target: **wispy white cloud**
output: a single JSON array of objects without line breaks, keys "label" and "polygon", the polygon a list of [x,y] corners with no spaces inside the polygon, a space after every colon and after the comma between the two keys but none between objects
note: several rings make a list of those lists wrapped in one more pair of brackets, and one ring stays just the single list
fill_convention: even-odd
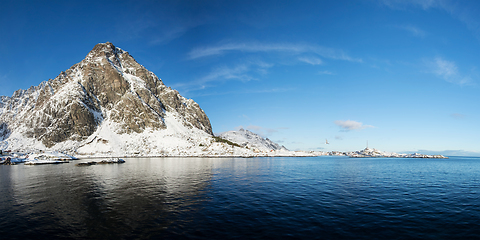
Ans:
[{"label": "wispy white cloud", "polygon": [[458,69],[455,63],[443,59],[439,57],[438,57],[433,60],[434,73],[447,79],[452,77],[458,75]]},{"label": "wispy white cloud", "polygon": [[438,7],[443,5],[445,1],[441,0],[379,0],[380,3],[384,5],[393,9],[405,9],[412,6],[415,7],[419,7],[425,10],[426,10],[433,7]]},{"label": "wispy white cloud", "polygon": [[[220,66],[213,68],[210,73],[192,82],[176,86],[191,90],[196,90],[205,89],[216,85],[215,82],[223,82],[233,80],[245,82],[262,79],[274,65],[291,65],[293,60],[294,63],[306,63],[314,66],[323,64],[325,59],[331,59],[358,62],[362,62],[361,59],[351,57],[342,50],[324,47],[316,45],[300,44],[257,43],[223,43],[215,45],[195,48],[188,53],[188,59],[193,60],[223,55],[231,53],[237,53],[242,52],[251,54],[243,58],[237,59],[237,61],[246,61],[233,66],[227,66],[222,62]],[[268,59],[269,62],[274,62],[274,64],[263,61],[251,61],[252,58],[259,59]],[[324,71],[319,73],[333,75],[328,71]],[[255,53],[265,53],[265,55],[255,55]]]},{"label": "wispy white cloud", "polygon": [[189,31],[196,27],[203,25],[210,21],[208,17],[201,15],[185,15],[182,17],[178,16],[184,14],[180,9],[174,9],[177,7],[173,6],[168,9],[147,9],[139,5],[139,9],[133,10],[128,17],[129,21],[119,23],[116,27],[118,35],[123,39],[140,39],[151,45],[157,45],[166,44],[176,39],[181,37]]},{"label": "wispy white cloud", "polygon": [[468,29],[480,40],[480,21],[478,17],[480,15],[480,11],[476,5],[476,1],[461,1],[461,2],[449,0],[378,0],[381,4],[386,6],[392,9],[403,10],[410,8],[420,8],[424,10],[435,9],[440,9],[445,11],[465,24]]},{"label": "wispy white cloud", "polygon": [[232,51],[249,52],[279,52],[295,54],[305,54],[303,53],[315,54],[322,57],[330,59],[358,62],[362,62],[362,59],[354,58],[345,53],[343,50],[334,49],[315,45],[301,44],[287,44],[269,43],[265,44],[259,43],[226,43],[213,46],[195,48],[188,53],[188,59],[195,59],[211,56],[222,55]]},{"label": "wispy white cloud", "polygon": [[425,31],[415,26],[409,25],[406,25],[402,26],[398,26],[398,28],[405,30],[409,32],[413,35],[419,37],[423,38],[428,34]]},{"label": "wispy white cloud", "polygon": [[[471,32],[475,35],[478,40],[480,40],[480,21],[478,17],[480,14],[480,10],[476,7],[461,7],[461,5],[457,4],[450,4],[444,9],[448,12],[453,16],[457,18],[464,23]],[[466,1],[462,3],[476,3],[476,1]]]},{"label": "wispy white cloud", "polygon": [[363,123],[355,121],[349,120],[337,120],[333,122],[341,128],[346,131],[355,130],[360,130],[368,128],[372,128],[375,126],[368,125],[364,125]]},{"label": "wispy white cloud", "polygon": [[433,60],[426,60],[429,71],[448,82],[460,85],[468,85],[472,83],[472,77],[464,75],[460,73],[457,66],[455,62],[446,60],[440,57],[436,57]]},{"label": "wispy white cloud", "polygon": [[[268,74],[268,70],[275,65],[290,65],[293,61],[306,63],[312,65],[320,65],[324,63],[322,59],[331,59],[358,62],[362,62],[362,59],[351,57],[342,50],[324,47],[316,45],[300,44],[283,44],[271,43],[267,44],[261,43],[224,43],[212,46],[200,47],[191,50],[188,54],[188,59],[193,60],[207,57],[218,56],[234,52],[257,53],[261,53],[289,55],[287,62],[282,60],[277,61],[273,64],[262,61],[250,61],[248,60],[244,63],[228,67],[224,66],[216,67],[207,75],[187,84],[183,84],[182,87],[188,86],[191,88],[204,89],[212,85],[213,82],[233,80],[239,80],[245,82],[253,80],[257,80],[259,76]],[[332,75],[333,73],[328,71],[323,71],[318,73]]]},{"label": "wispy white cloud", "polygon": [[307,63],[313,65],[319,65],[323,64],[323,62],[320,58],[314,57],[299,57],[298,59],[299,61]]},{"label": "wispy white cloud", "polygon": [[229,67],[223,66],[224,67],[219,67],[215,69],[205,76],[201,78],[197,81],[199,84],[202,84],[214,81],[223,81],[233,79],[243,81],[249,81],[255,79],[255,78],[245,73],[251,71],[251,64],[240,64],[233,67]]},{"label": "wispy white cloud", "polygon": [[276,88],[254,89],[225,91],[204,91],[200,93],[198,92],[191,94],[190,92],[207,88],[208,87],[202,88],[197,88],[188,86],[184,84],[180,85],[176,85],[180,88],[174,87],[177,88],[183,94],[181,95],[189,94],[188,97],[193,98],[191,97],[196,97],[203,96],[201,97],[210,96],[221,96],[225,95],[244,94],[255,94],[276,93],[291,92],[297,90],[296,88]]},{"label": "wispy white cloud", "polygon": [[203,89],[210,87],[216,82],[237,81],[246,82],[254,80],[257,80],[259,75],[263,75],[267,73],[268,69],[275,65],[259,61],[250,61],[244,63],[238,64],[232,67],[227,66],[223,66],[217,67],[204,76],[197,79],[193,81],[186,83],[173,85],[174,88],[182,88],[185,92]]},{"label": "wispy white cloud", "polygon": [[150,40],[150,44],[155,45],[163,44],[167,43],[184,35],[185,33],[194,28],[204,24],[204,22],[200,21],[191,21],[181,25],[171,26],[173,27],[163,29],[163,31],[159,34],[153,37],[151,41]]},{"label": "wispy white cloud", "polygon": [[325,75],[335,75],[333,72],[325,70],[326,71],[319,71],[318,74]]}]

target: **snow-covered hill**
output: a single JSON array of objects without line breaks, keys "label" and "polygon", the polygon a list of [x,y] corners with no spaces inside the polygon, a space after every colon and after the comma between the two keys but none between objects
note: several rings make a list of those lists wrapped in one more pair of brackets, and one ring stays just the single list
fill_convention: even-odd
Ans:
[{"label": "snow-covered hill", "polygon": [[230,141],[238,144],[241,146],[260,151],[268,152],[273,151],[281,150],[288,151],[285,147],[273,142],[267,138],[263,138],[260,136],[248,130],[242,128],[237,131],[230,131],[219,134],[219,137],[226,139]]}]

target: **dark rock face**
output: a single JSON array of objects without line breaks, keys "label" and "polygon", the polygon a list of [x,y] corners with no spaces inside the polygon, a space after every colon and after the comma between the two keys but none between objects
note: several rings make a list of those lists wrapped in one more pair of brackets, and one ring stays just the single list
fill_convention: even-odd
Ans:
[{"label": "dark rock face", "polygon": [[9,137],[10,133],[10,129],[9,131],[8,127],[6,123],[0,123],[0,141],[1,141]]},{"label": "dark rock face", "polygon": [[45,146],[51,147],[58,143],[68,140],[81,141],[85,140],[94,133],[101,122],[108,119],[119,125],[118,133],[141,133],[148,128],[155,130],[164,129],[168,127],[164,122],[165,112],[175,112],[185,126],[197,128],[202,130],[211,135],[213,134],[209,119],[196,102],[185,99],[176,91],[166,87],[158,77],[138,63],[126,52],[109,43],[102,43],[95,46],[90,52],[85,59],[60,74],[55,78],[27,90],[17,90],[12,97],[1,97],[0,102],[0,140],[7,139],[11,129],[15,129],[24,133],[26,137],[33,138],[42,141]]}]

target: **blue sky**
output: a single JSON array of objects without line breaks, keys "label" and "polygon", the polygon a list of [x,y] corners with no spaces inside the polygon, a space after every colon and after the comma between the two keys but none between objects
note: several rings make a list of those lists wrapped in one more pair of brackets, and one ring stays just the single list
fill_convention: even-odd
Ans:
[{"label": "blue sky", "polygon": [[197,101],[210,118],[214,132],[218,133],[243,127],[295,150],[347,151],[363,149],[368,141],[369,146],[385,151],[480,155],[480,1],[392,0],[326,1],[52,1],[10,1],[0,0],[0,95],[11,96],[16,89],[25,89],[56,76],[84,58],[96,43],[108,41],[130,53],[135,59],[184,96]]}]

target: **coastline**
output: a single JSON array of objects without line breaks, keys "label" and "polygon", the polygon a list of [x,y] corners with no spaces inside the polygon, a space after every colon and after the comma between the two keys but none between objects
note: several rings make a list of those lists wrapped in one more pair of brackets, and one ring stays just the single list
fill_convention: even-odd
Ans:
[{"label": "coastline", "polygon": [[384,152],[374,149],[365,148],[364,150],[349,152],[340,152],[334,151],[330,152],[302,151],[276,151],[257,153],[253,152],[243,152],[243,154],[227,154],[223,153],[207,154],[197,154],[184,152],[183,154],[171,155],[164,154],[156,155],[145,155],[135,154],[131,155],[125,154],[103,153],[81,154],[66,154],[59,151],[43,152],[32,154],[33,153],[13,152],[4,152],[0,157],[0,165],[8,165],[7,163],[17,164],[18,163],[22,163],[34,165],[37,164],[44,164],[45,162],[58,163],[65,163],[69,161],[80,160],[87,160],[121,158],[141,158],[145,159],[154,158],[261,158],[284,157],[311,157],[334,156],[343,156],[351,158],[407,158],[442,159],[446,159],[450,158],[442,155],[431,155],[415,153],[411,154],[406,154],[390,153]]}]

